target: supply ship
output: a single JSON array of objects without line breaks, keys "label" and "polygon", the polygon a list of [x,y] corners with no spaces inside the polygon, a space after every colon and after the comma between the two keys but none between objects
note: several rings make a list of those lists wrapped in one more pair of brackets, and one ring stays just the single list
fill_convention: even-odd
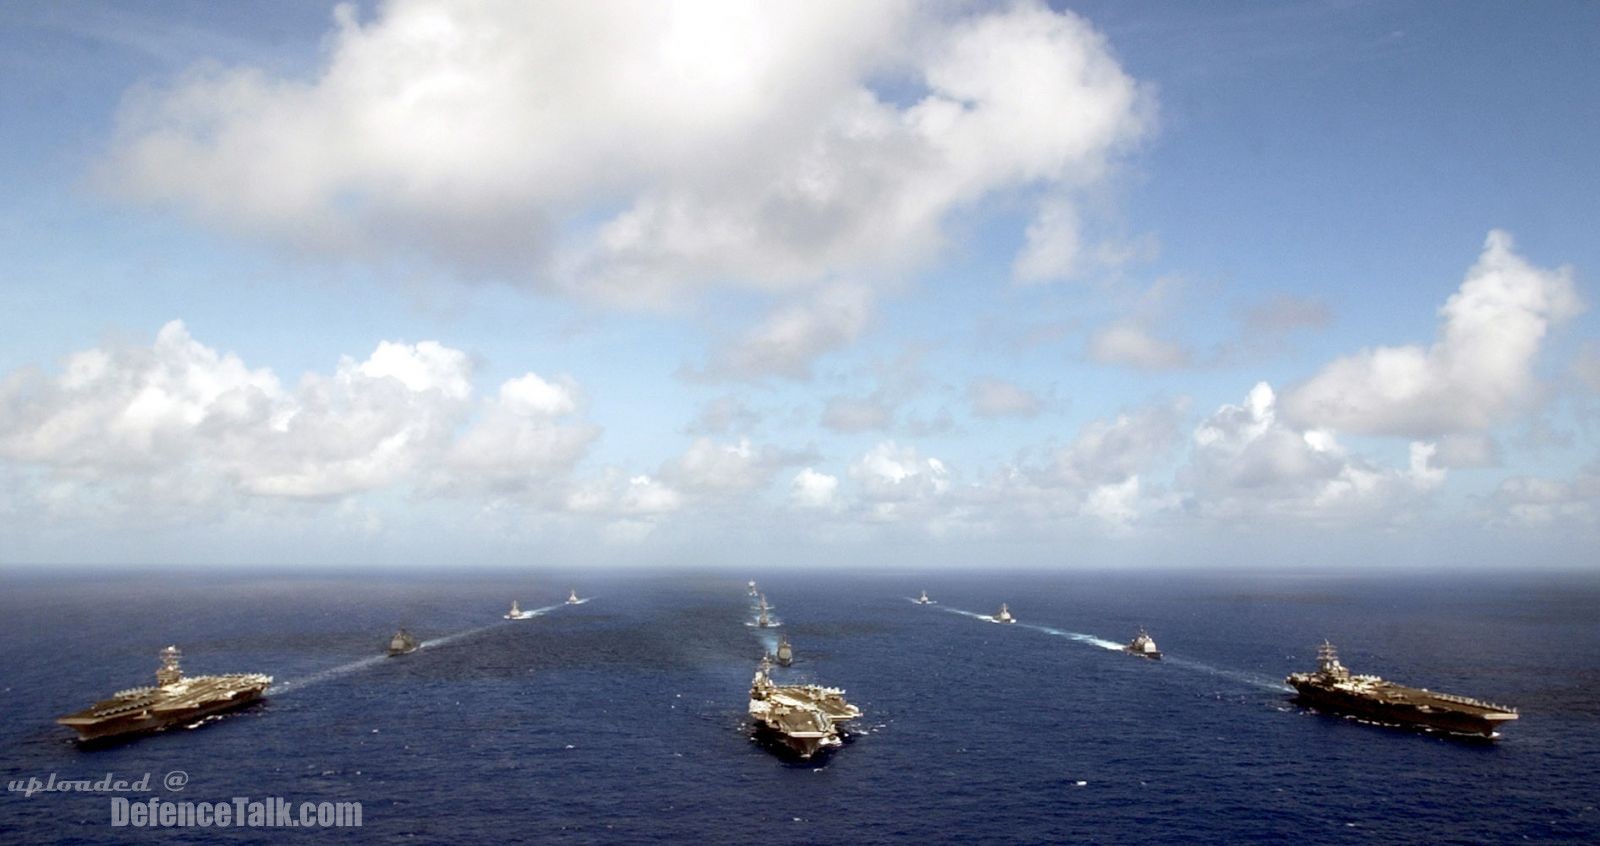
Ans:
[{"label": "supply ship", "polygon": [[258,700],[273,681],[272,677],[260,674],[237,674],[184,677],[180,666],[181,652],[173,645],[160,652],[162,667],[156,672],[157,686],[136,688],[120,691],[82,711],[60,717],[56,721],[77,731],[80,740],[91,741],[117,736],[157,731],[173,726],[194,723],[208,716],[241,707]]},{"label": "supply ship", "polygon": [[822,750],[842,745],[841,724],[862,717],[860,709],[844,700],[842,689],[812,685],[778,685],[770,679],[771,665],[764,657],[753,679],[750,692],[749,713],[757,724],[758,734],[777,741],[786,749],[803,759],[808,759]]},{"label": "supply ship", "polygon": [[1376,676],[1351,674],[1339,661],[1335,646],[1325,641],[1319,648],[1317,672],[1291,674],[1285,681],[1298,692],[1297,700],[1323,711],[1347,715],[1380,723],[1424,728],[1452,733],[1494,738],[1501,724],[1520,718],[1516,709],[1461,696],[1402,686]]}]

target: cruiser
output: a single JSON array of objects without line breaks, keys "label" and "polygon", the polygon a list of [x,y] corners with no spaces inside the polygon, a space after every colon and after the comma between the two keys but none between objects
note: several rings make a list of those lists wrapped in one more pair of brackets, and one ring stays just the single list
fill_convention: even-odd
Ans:
[{"label": "cruiser", "polygon": [[814,685],[776,685],[769,677],[770,665],[764,657],[752,681],[748,711],[757,724],[758,734],[774,739],[802,759],[809,759],[821,750],[842,745],[840,725],[862,717],[860,709],[846,701],[841,689]]},{"label": "cruiser", "polygon": [[520,608],[518,602],[514,600],[511,605],[510,609],[507,614],[504,615],[504,619],[513,620],[522,619],[523,613]]},{"label": "cruiser", "polygon": [[420,642],[402,627],[391,639],[387,648],[387,653],[390,657],[407,654],[416,650],[421,646]]},{"label": "cruiser", "polygon": [[764,608],[758,616],[757,625],[759,627],[765,628],[772,627],[772,622]]},{"label": "cruiser", "polygon": [[1007,604],[1003,603],[997,613],[991,617],[991,620],[998,623],[1016,623],[1015,619],[1009,611]]},{"label": "cruiser", "polygon": [[763,593],[759,597],[759,601],[758,606],[761,611],[767,611],[773,608],[769,605]]},{"label": "cruiser", "polygon": [[1124,651],[1143,657],[1157,660],[1161,659],[1162,655],[1152,637],[1141,627],[1135,638],[1125,647]]},{"label": "cruiser", "polygon": [[163,666],[156,672],[157,686],[136,688],[120,691],[82,711],[59,717],[56,723],[76,730],[81,741],[92,741],[117,736],[159,731],[174,725],[198,724],[205,717],[244,706],[258,700],[273,681],[272,677],[260,674],[237,674],[184,677],[180,665],[182,654],[175,646],[167,646],[160,654]]},{"label": "cruiser", "polygon": [[935,601],[930,599],[925,589],[920,593],[920,597],[916,600],[917,604],[927,605],[932,604],[936,604]]},{"label": "cruiser", "polygon": [[565,604],[572,605],[576,605],[581,604],[582,600],[579,598],[574,589],[569,592],[569,597],[566,599]]},{"label": "cruiser", "polygon": [[1495,738],[1499,725],[1520,718],[1516,709],[1461,696],[1402,686],[1376,676],[1351,674],[1339,661],[1335,647],[1326,640],[1319,648],[1317,672],[1296,673],[1286,677],[1286,683],[1298,692],[1297,700],[1320,710],[1388,724],[1435,729],[1451,733]]},{"label": "cruiser", "polygon": [[776,652],[776,663],[781,666],[787,667],[791,665],[793,660],[793,655],[792,648],[786,636],[780,635],[780,639]]}]

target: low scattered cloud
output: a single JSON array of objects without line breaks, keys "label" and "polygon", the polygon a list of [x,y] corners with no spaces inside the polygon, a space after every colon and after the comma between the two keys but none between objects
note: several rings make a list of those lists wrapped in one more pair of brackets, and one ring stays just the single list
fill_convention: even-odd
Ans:
[{"label": "low scattered cloud", "polygon": [[680,491],[711,496],[725,496],[764,489],[781,468],[803,462],[808,456],[786,452],[770,446],[755,446],[746,437],[732,443],[719,443],[710,438],[703,437],[696,439],[682,455],[663,466],[660,476]]},{"label": "low scattered cloud", "polygon": [[889,504],[909,502],[937,496],[946,492],[950,486],[950,473],[943,461],[933,457],[922,457],[914,446],[897,444],[893,441],[883,441],[858,458],[850,467],[850,476],[859,484],[862,498],[876,504]]},{"label": "low scattered cloud", "polygon": [[895,410],[883,396],[874,394],[866,397],[834,396],[826,401],[819,421],[825,428],[842,433],[857,433],[871,431],[882,431],[890,429],[895,424]]},{"label": "low scattered cloud", "polygon": [[834,288],[802,303],[794,303],[778,309],[750,329],[717,350],[706,368],[693,376],[702,379],[752,381],[773,377],[801,380],[810,380],[814,361],[824,354],[838,350],[855,340],[866,327],[871,314],[871,300],[866,291],[853,288]]},{"label": "low scattered cloud", "polygon": [[1590,462],[1565,480],[1525,475],[1514,476],[1502,482],[1487,500],[1486,516],[1492,523],[1539,529],[1547,529],[1562,526],[1578,526],[1592,532],[1600,523],[1600,462]]},{"label": "low scattered cloud", "polygon": [[796,474],[791,483],[790,502],[797,507],[809,509],[831,509],[837,507],[836,496],[839,484],[838,478],[808,467]]},{"label": "low scattered cloud", "polygon": [[1522,412],[1535,393],[1534,364],[1548,329],[1578,313],[1583,308],[1568,268],[1546,269],[1534,266],[1517,254],[1508,232],[1490,231],[1477,263],[1470,268],[1458,291],[1442,306],[1439,336],[1431,346],[1380,347],[1335,360],[1306,382],[1289,389],[1283,403],[1285,414],[1302,425],[1353,433],[1432,438],[1452,433],[1481,432]]},{"label": "low scattered cloud", "polygon": [[716,436],[750,431],[761,423],[763,415],[751,409],[735,395],[716,398],[703,404],[685,429],[688,434]]},{"label": "low scattered cloud", "polygon": [[980,417],[992,419],[1010,417],[1029,418],[1038,416],[1045,405],[1038,395],[1008,381],[990,378],[981,378],[968,383],[967,398],[974,414]]},{"label": "low scattered cloud", "polygon": [[1168,370],[1187,366],[1192,361],[1188,351],[1178,343],[1154,337],[1146,328],[1134,322],[1119,322],[1097,331],[1089,340],[1088,351],[1089,358],[1097,363],[1125,366],[1143,370]]},{"label": "low scattered cloud", "polygon": [[492,399],[474,401],[470,356],[436,342],[381,342],[366,360],[342,359],[331,375],[306,374],[292,390],[268,369],[252,369],[236,356],[219,352],[195,340],[181,321],[164,325],[151,346],[109,345],[71,354],[56,374],[31,369],[13,372],[0,381],[0,460],[40,468],[62,479],[133,485],[147,493],[165,488],[258,498],[329,499],[396,486],[443,492],[470,487],[515,492],[566,477],[600,431],[594,426],[566,420],[577,410],[576,385],[569,380],[547,380],[532,372],[504,383]]},{"label": "low scattered cloud", "polygon": [[1186,498],[1186,507],[1197,516],[1212,519],[1296,518],[1316,522],[1334,522],[1362,518],[1386,522],[1406,519],[1422,501],[1421,496],[1443,484],[1446,472],[1435,460],[1436,445],[1413,441],[1405,469],[1390,468],[1345,450],[1330,431],[1300,429],[1279,417],[1277,395],[1267,383],[1258,383],[1241,405],[1222,405],[1194,430],[1188,463],[1179,470],[1178,480]]},{"label": "low scattered cloud", "polygon": [[1298,295],[1280,293],[1244,310],[1241,315],[1241,322],[1250,335],[1276,337],[1298,330],[1323,328],[1331,324],[1333,317],[1332,309],[1327,303],[1319,299]]}]

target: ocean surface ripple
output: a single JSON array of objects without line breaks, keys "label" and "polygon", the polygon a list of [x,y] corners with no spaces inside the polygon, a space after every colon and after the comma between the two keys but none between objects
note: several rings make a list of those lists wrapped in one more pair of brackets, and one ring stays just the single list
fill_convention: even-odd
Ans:
[{"label": "ocean surface ripple", "polygon": [[[188,773],[187,789],[163,797],[217,802],[240,796],[363,803],[364,828],[313,835],[355,841],[612,843],[1241,843],[1391,843],[1600,842],[1595,760],[1600,760],[1599,584],[1580,577],[1406,579],[1160,574],[810,575],[755,572],[742,574],[478,573],[407,577],[115,576],[88,583],[59,576],[0,576],[0,760],[6,779]],[[1290,702],[1283,675],[1311,667],[1321,639],[1332,638],[1352,670],[1520,706],[1522,717],[1498,743],[1473,743],[1310,713]],[[152,681],[157,650],[171,642],[183,648],[188,673],[264,671],[280,680],[263,704],[206,724],[97,749],[81,749],[53,719],[118,689]],[[757,629],[745,579],[759,578],[796,653],[783,679],[841,686],[867,716],[843,749],[815,762],[784,762],[750,740],[745,711],[750,674],[778,633]],[[281,832],[239,829],[175,832],[109,827],[108,796],[7,793],[0,843],[275,842]],[[1167,655],[1157,663],[1120,652],[1143,625]],[[382,650],[400,624],[424,640],[421,650],[389,659]],[[512,597],[549,602],[526,621],[501,620]],[[564,605],[569,584],[606,596],[605,602]],[[984,612],[1009,602],[1016,625],[989,623]],[[942,604],[907,603],[923,588]]]}]

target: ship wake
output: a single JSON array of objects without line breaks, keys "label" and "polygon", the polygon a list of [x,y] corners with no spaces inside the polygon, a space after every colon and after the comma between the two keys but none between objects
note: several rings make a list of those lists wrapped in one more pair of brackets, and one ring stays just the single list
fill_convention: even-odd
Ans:
[{"label": "ship wake", "polygon": [[1057,637],[1061,637],[1095,646],[1112,651],[1123,651],[1123,645],[1085,633],[1067,631],[1045,626],[1020,623],[1018,625],[1026,628],[1030,628]]},{"label": "ship wake", "polygon": [[[1037,631],[1056,637],[1060,637],[1114,651],[1121,651],[1122,645],[1090,634],[1063,630],[1047,626],[1019,622],[1012,625]],[[944,605],[940,610],[992,623],[998,623],[992,615],[977,613]]]},{"label": "ship wake", "polygon": [[276,698],[309,686],[367,669],[388,659],[386,654],[380,653],[368,657],[314,673],[302,679],[282,683],[273,693]]},{"label": "ship wake", "polygon": [[[390,657],[386,654],[380,653],[313,673],[302,679],[284,682],[276,686],[274,696],[280,696],[305,687],[365,670],[382,663]],[[476,635],[497,627],[503,623],[493,623],[423,641],[418,649],[433,648]],[[516,619],[523,620],[541,616],[562,607],[562,605],[554,605],[522,612]]]},{"label": "ship wake", "polygon": [[1200,662],[1166,655],[1163,660],[1165,664],[1226,679],[1264,690],[1276,692],[1289,692],[1293,690],[1281,682],[1264,675],[1235,670],[1220,668]]},{"label": "ship wake", "polygon": [[[529,610],[524,610],[512,620],[526,620],[538,617],[563,607],[565,603]],[[462,633],[440,640],[453,639],[464,636],[468,633]],[[492,624],[473,631],[479,631],[486,630],[494,626]]]},{"label": "ship wake", "polygon": [[[1200,662],[1173,657],[1169,654],[1162,659],[1165,664],[1226,679],[1259,689],[1280,692],[1291,690],[1278,680],[1259,674],[1221,668]],[[1068,631],[1046,626],[1017,622],[1017,628],[1026,628],[1098,647],[1110,651],[1124,652],[1124,645],[1086,633]],[[940,610],[988,622],[995,622],[990,615],[944,606]]]}]

